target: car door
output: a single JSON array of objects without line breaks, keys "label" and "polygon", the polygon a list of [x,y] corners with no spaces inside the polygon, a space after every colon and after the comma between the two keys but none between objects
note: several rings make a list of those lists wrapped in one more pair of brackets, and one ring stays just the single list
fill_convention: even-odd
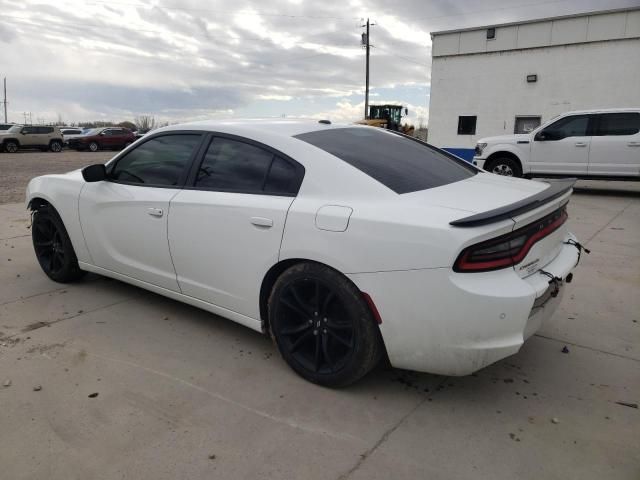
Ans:
[{"label": "car door", "polygon": [[539,173],[575,175],[586,175],[588,170],[592,115],[566,115],[535,133],[531,148],[531,159],[530,164],[532,173]]},{"label": "car door", "polygon": [[202,138],[202,134],[195,132],[180,132],[160,135],[151,138],[134,149],[115,159],[107,168],[108,180],[86,184],[82,190],[79,203],[80,219],[86,243],[94,265],[124,275],[170,290],[179,291],[175,273],[170,256],[167,237],[167,218],[170,200],[178,193],[184,184],[191,164]]},{"label": "car door", "polygon": [[591,142],[588,171],[589,175],[620,176],[640,176],[640,112],[617,112],[615,113],[605,113],[597,115],[598,119],[597,125]]},{"label": "car door", "polygon": [[21,145],[25,147],[35,146],[38,145],[38,127],[34,126],[24,126],[21,131],[21,136],[19,139]]},{"label": "car door", "polygon": [[101,148],[108,149],[112,149],[116,146],[115,144],[117,140],[114,129],[104,129],[100,134],[100,144]]},{"label": "car door", "polygon": [[211,137],[201,162],[195,164],[188,185],[171,200],[169,219],[169,244],[179,284],[183,293],[254,319],[259,319],[258,299],[262,280],[269,268],[277,262],[288,209],[294,200],[304,173],[302,166],[267,147],[242,138],[227,136]]}]

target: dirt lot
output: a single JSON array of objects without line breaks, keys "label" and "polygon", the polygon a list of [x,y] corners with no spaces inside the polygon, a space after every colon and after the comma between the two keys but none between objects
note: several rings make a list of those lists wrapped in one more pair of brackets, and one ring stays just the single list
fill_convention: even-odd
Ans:
[{"label": "dirt lot", "polygon": [[[77,284],[54,284],[41,272],[32,251],[28,216],[23,204],[0,204],[0,478],[63,480],[79,478],[122,479],[236,479],[375,480],[524,479],[639,480],[640,467],[640,183],[582,182],[569,203],[570,228],[593,252],[582,260],[556,314],[518,353],[468,377],[450,378],[380,367],[351,389],[329,390],[304,382],[283,363],[269,338],[217,316],[113,280],[89,274]],[[31,168],[19,185],[8,185],[21,196],[27,177],[55,169],[42,161],[69,158],[68,163],[54,163],[58,172],[107,158],[109,154],[15,154]]]},{"label": "dirt lot", "polygon": [[13,154],[0,153],[0,203],[10,203],[23,202],[26,186],[31,178],[48,173],[63,173],[95,163],[105,162],[118,152],[78,152],[71,150],[65,150],[61,153],[45,152],[32,152],[26,151]]}]

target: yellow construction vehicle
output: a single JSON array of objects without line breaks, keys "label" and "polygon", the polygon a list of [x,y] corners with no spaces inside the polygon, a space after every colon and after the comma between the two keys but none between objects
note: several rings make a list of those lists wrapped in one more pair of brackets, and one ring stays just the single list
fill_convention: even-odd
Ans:
[{"label": "yellow construction vehicle", "polygon": [[402,124],[403,111],[404,109],[404,116],[408,115],[408,109],[398,105],[386,104],[388,105],[369,105],[369,114],[367,118],[356,122],[358,124],[373,126],[401,132],[402,133],[408,135],[414,135],[414,125]]}]

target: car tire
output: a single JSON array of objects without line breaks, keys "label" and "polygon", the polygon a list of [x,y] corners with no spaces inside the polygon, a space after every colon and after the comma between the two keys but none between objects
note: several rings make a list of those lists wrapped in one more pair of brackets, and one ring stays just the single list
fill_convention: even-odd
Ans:
[{"label": "car tire", "polygon": [[522,171],[521,167],[517,161],[509,157],[497,157],[499,158],[492,159],[489,164],[485,169],[491,173],[504,176],[515,177],[522,177]]},{"label": "car tire", "polygon": [[383,356],[384,347],[378,326],[369,307],[362,294],[355,285],[340,273],[324,265],[309,262],[295,265],[283,272],[275,283],[268,300],[268,311],[271,334],[282,357],[291,368],[302,377],[314,383],[331,387],[344,387],[357,381],[373,369]]},{"label": "car tire", "polygon": [[62,221],[57,212],[51,207],[42,207],[34,212],[32,226],[32,240],[37,259],[44,273],[51,279],[57,282],[66,283],[80,279],[86,272],[80,269],[76,255],[69,237]]},{"label": "car tire", "polygon": [[96,142],[91,142],[90,144],[89,142],[88,149],[92,152],[97,152],[100,148],[98,143]]},{"label": "car tire", "polygon": [[51,142],[50,143],[50,150],[53,152],[58,153],[62,151],[62,146],[63,148],[62,142],[58,141],[59,140],[55,140]]},{"label": "car tire", "polygon": [[4,150],[8,153],[15,153],[18,151],[19,147],[18,143],[14,141],[10,140],[4,143]]}]

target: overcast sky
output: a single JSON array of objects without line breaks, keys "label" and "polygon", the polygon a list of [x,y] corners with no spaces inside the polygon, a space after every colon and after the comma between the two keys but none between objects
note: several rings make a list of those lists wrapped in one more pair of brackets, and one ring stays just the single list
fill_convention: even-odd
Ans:
[{"label": "overcast sky", "polygon": [[378,0],[372,1],[350,0],[256,0],[235,2],[212,0],[60,0],[54,1],[0,0],[0,75],[8,78],[9,121],[23,122],[23,112],[32,112],[33,121],[128,120],[141,113],[172,122],[221,117],[310,116],[348,122],[363,117],[365,56],[360,44],[362,18],[370,17],[375,24],[371,34],[371,102],[400,102],[408,107],[413,121],[427,123],[430,82],[431,31],[457,28],[639,5],[640,0]]}]

